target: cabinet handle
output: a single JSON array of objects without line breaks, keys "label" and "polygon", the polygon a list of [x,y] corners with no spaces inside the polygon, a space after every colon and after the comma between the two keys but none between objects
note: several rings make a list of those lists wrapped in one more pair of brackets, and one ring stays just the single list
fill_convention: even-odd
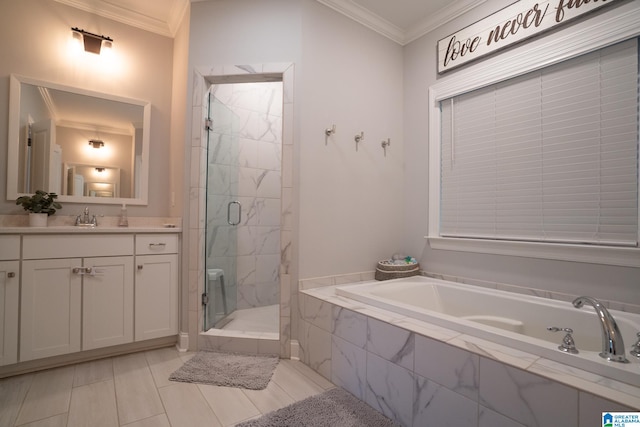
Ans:
[{"label": "cabinet handle", "polygon": [[92,270],[93,271],[91,267],[76,267],[72,269],[72,273],[75,274],[81,275],[88,274],[92,274]]},{"label": "cabinet handle", "polygon": [[7,277],[10,278],[14,278],[15,276],[15,272],[8,272]]},{"label": "cabinet handle", "polygon": [[137,265],[137,269],[140,270],[144,269],[143,268],[143,265]]},{"label": "cabinet handle", "polygon": [[88,273],[92,276],[100,276],[104,275],[105,271],[104,269],[100,268],[95,268],[93,269],[89,268],[90,271]]},{"label": "cabinet handle", "polygon": [[165,247],[166,245],[166,243],[150,243],[149,246],[151,248],[161,247]]}]

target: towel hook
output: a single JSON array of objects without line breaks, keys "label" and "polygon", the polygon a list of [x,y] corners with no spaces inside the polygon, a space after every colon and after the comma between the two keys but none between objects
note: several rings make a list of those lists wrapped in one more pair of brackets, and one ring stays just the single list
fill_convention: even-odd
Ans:
[{"label": "towel hook", "polygon": [[390,139],[389,137],[386,141],[382,141],[381,145],[384,151],[384,155],[386,158],[386,148],[391,145]]},{"label": "towel hook", "polygon": [[355,135],[354,139],[356,143],[356,151],[358,151],[358,145],[363,139],[364,141],[364,133],[362,130],[361,133],[356,135]]},{"label": "towel hook", "polygon": [[328,143],[328,139],[331,135],[335,134],[336,130],[336,126],[334,123],[331,128],[329,128],[325,129],[325,145],[329,144]]}]

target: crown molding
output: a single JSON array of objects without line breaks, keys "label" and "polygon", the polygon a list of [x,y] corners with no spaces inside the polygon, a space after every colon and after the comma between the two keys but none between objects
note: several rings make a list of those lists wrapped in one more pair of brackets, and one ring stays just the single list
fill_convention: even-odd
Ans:
[{"label": "crown molding", "polygon": [[189,0],[181,0],[176,3],[170,13],[166,22],[135,11],[102,1],[88,2],[85,0],[54,0],[60,3],[97,15],[154,33],[173,38],[189,6]]},{"label": "crown molding", "polygon": [[[351,0],[317,0],[317,1],[399,44],[403,46],[417,39],[482,4],[488,0],[456,0],[446,7],[427,17],[405,30],[363,7]],[[60,3],[135,27],[148,31],[173,38],[177,31],[189,8],[190,3],[204,0],[178,0],[167,14],[167,20],[157,19],[141,13],[100,0],[95,1],[81,0],[54,0]]]},{"label": "crown molding", "polygon": [[386,20],[353,2],[349,0],[317,0],[318,2],[327,6],[363,25],[379,33],[397,43],[403,46],[405,36],[403,30]]},{"label": "crown molding", "polygon": [[430,16],[426,17],[414,26],[409,27],[405,33],[403,46],[415,40],[462,15],[467,12],[485,3],[488,0],[457,0],[446,7],[438,11]]},{"label": "crown molding", "polygon": [[190,0],[182,0],[176,2],[173,7],[169,14],[168,21],[167,23],[172,37],[176,37],[175,36],[184,18],[188,12],[190,8]]},{"label": "crown molding", "polygon": [[40,86],[38,86],[38,90],[43,101],[52,119],[56,122],[58,121],[58,116],[57,109],[52,97],[48,88]]},{"label": "crown molding", "polygon": [[488,0],[457,0],[446,7],[427,17],[405,31],[387,20],[373,13],[350,0],[317,0],[318,2],[327,6],[373,30],[403,46],[415,40],[458,17],[476,7],[486,2]]}]

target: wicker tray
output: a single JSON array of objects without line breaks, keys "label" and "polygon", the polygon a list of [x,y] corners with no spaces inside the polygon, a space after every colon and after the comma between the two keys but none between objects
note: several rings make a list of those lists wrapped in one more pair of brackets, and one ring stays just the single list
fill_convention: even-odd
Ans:
[{"label": "wicker tray", "polygon": [[378,262],[375,273],[375,279],[380,281],[406,277],[409,277],[420,274],[420,268],[419,263],[399,264],[393,264],[391,261],[386,260]]}]

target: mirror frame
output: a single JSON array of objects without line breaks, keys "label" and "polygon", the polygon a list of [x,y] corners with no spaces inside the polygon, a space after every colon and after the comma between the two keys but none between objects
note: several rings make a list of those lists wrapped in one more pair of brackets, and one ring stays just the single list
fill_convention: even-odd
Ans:
[{"label": "mirror frame", "polygon": [[90,204],[113,204],[148,205],[149,160],[151,104],[147,101],[129,98],[82,89],[39,80],[15,74],[10,74],[10,89],[9,106],[7,172],[7,200],[15,200],[26,193],[18,193],[19,158],[20,107],[21,97],[21,84],[24,83],[108,100],[136,105],[143,107],[142,163],[140,173],[140,197],[132,198],[111,198],[80,196],[58,195],[58,201],[63,202]]}]

